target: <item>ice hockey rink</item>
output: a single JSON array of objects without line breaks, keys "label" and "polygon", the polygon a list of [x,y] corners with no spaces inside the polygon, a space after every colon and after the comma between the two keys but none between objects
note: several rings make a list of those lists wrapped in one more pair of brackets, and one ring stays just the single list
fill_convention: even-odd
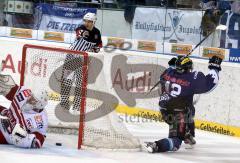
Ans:
[{"label": "ice hockey rink", "polygon": [[[192,163],[196,162],[219,163],[240,163],[240,138],[226,136],[204,131],[196,130],[196,137],[197,145],[192,149],[186,149],[186,146],[183,144],[180,150],[176,152],[150,154],[144,151],[133,152],[127,151],[111,151],[95,149],[96,150],[90,149],[77,150],[77,135],[68,135],[48,133],[46,141],[42,149],[23,149],[8,145],[0,145],[0,163],[9,163],[13,162],[24,163],[42,163],[49,162],[68,163],[83,162],[88,163],[92,162],[111,163],[160,163],[186,163],[190,162]],[[168,133],[168,127],[165,123],[147,122],[143,119],[140,119],[140,122],[130,123],[125,123],[130,132],[136,137],[140,139],[142,143],[146,141],[152,141],[167,137]],[[1,96],[0,101],[1,105],[8,107],[10,103],[6,102]],[[62,146],[56,146],[56,143],[62,143]],[[198,110],[205,109],[202,105]],[[222,91],[218,92],[221,97],[222,95]],[[218,111],[225,108],[218,108]],[[215,115],[219,115],[216,111]],[[230,103],[232,101],[226,101]],[[220,115],[225,115],[224,113]]]},{"label": "ice hockey rink", "polygon": [[[122,151],[121,152],[117,151],[95,150],[91,149],[77,150],[76,143],[77,145],[77,136],[69,135],[64,135],[48,134],[46,143],[42,149],[22,149],[7,145],[0,145],[0,151],[1,163],[8,163],[12,162],[25,163],[32,162],[37,163],[52,162],[71,163],[82,162],[87,163],[91,162],[108,163],[163,163],[185,163],[196,162],[219,163],[240,163],[240,139],[208,132],[197,130],[196,135],[197,145],[192,149],[188,149],[186,145],[183,144],[180,150],[176,152],[150,154],[143,151],[136,152]],[[149,122],[147,123],[137,123],[127,124],[128,129],[143,142],[153,140],[167,136],[168,128],[164,123]],[[56,146],[55,142],[61,142],[63,146]]]},{"label": "ice hockey rink", "polygon": [[[16,84],[25,86],[35,94],[47,91],[49,98],[46,108],[48,123],[42,122],[36,129],[42,129],[47,123],[49,127],[43,147],[35,150],[36,142],[30,141],[32,149],[18,148],[19,138],[15,141],[17,145],[6,145],[0,144],[0,163],[240,163],[240,90],[240,66],[240,0],[117,0],[24,0],[0,0],[0,74],[12,77]],[[149,153],[143,149],[144,142],[152,142],[168,137],[169,125],[161,121],[163,116],[159,112],[159,97],[164,97],[166,92],[172,96],[179,97],[187,85],[195,90],[195,85],[206,85],[210,82],[197,82],[199,72],[194,73],[194,80],[182,80],[178,75],[173,78],[167,74],[162,75],[168,67],[175,67],[177,62],[169,62],[173,57],[188,56],[193,60],[193,66],[182,67],[180,73],[187,71],[198,71],[212,75],[211,85],[218,83],[217,87],[212,88],[210,93],[202,95],[193,100],[196,108],[195,122],[202,130],[196,129],[196,144],[191,148],[183,142],[181,147],[178,151],[161,153]],[[79,116],[74,115],[75,110],[58,107],[64,103],[79,107],[82,113],[81,120],[85,123],[79,123]],[[11,102],[3,98],[2,84],[12,80],[0,80],[0,105],[9,108]],[[160,91],[162,77],[171,79],[164,82],[165,92]],[[26,130],[32,128],[30,119],[27,124]],[[127,150],[141,146],[140,150]],[[78,150],[78,145],[87,146]],[[11,120],[12,114],[4,118]],[[0,125],[4,125],[0,116]],[[25,137],[16,131],[19,137]],[[64,100],[66,94],[70,98]],[[220,71],[219,75],[213,69]],[[176,106],[176,110],[183,109]],[[104,149],[97,149],[100,145]],[[117,149],[127,147],[121,151]],[[27,130],[30,135],[34,133]]]}]

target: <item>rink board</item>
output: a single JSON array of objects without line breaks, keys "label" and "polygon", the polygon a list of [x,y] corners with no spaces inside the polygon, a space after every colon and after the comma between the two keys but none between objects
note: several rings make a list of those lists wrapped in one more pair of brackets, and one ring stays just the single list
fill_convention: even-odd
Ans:
[{"label": "rink board", "polygon": [[[100,71],[95,79],[90,76],[88,88],[89,90],[101,92],[104,95],[109,95],[117,100],[117,111],[140,116],[147,117],[151,114],[150,118],[160,119],[160,116],[158,112],[158,91],[154,90],[150,95],[146,95],[149,90],[158,80],[161,71],[162,71],[168,66],[167,63],[171,56],[144,52],[135,52],[117,50],[111,53],[107,53],[103,51],[98,54],[88,54],[101,63]],[[220,82],[217,88],[212,93],[201,95],[196,105],[196,125],[201,129],[228,135],[239,136],[240,119],[238,98],[240,97],[240,92],[235,90],[240,90],[239,77],[235,74],[240,74],[240,65],[232,63],[224,62],[222,66],[222,70],[220,74]],[[8,38],[0,38],[0,53],[1,51],[0,59],[5,61],[7,65],[3,70],[3,74],[10,74],[18,84],[20,76],[19,76],[22,46],[26,43],[29,43],[48,46],[65,47],[65,48],[69,46],[68,44],[20,39]],[[194,63],[194,69],[207,73],[208,71],[207,67],[208,61],[203,59],[193,59]],[[92,72],[97,68],[93,66],[90,68]],[[134,86],[131,88],[132,82]]]}]

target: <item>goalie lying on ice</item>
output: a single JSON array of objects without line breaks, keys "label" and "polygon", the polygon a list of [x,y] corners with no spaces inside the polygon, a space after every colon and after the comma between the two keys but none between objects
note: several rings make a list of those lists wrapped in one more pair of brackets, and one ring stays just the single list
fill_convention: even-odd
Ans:
[{"label": "goalie lying on ice", "polygon": [[[39,92],[39,94],[33,94],[30,89],[25,88],[24,86],[17,86],[9,75],[0,75],[0,94],[4,96],[7,99],[11,101],[11,104],[9,108],[6,108],[0,105],[0,144],[10,144],[14,145],[18,147],[27,148],[41,148],[44,142],[46,135],[46,131],[48,122],[47,117],[46,111],[44,109],[47,104],[48,100],[47,91]],[[8,83],[12,80],[13,82]]]}]

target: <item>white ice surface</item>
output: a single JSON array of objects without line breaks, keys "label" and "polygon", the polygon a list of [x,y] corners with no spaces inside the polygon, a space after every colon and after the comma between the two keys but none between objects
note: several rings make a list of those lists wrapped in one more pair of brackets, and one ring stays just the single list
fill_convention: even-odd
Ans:
[{"label": "white ice surface", "polygon": [[[194,149],[185,149],[185,144],[178,152],[173,152],[157,154],[151,154],[144,152],[121,152],[98,150],[76,150],[77,142],[77,137],[72,135],[68,135],[48,134],[47,140],[43,148],[34,150],[32,149],[22,149],[7,145],[0,145],[0,163],[10,163],[14,162],[21,163],[44,163],[48,162],[67,163],[80,163],[82,162],[87,163],[91,162],[106,163],[167,163],[209,162],[220,163],[240,162],[240,139],[202,131],[197,131],[196,135],[197,144]],[[143,141],[147,141],[154,140],[165,137],[167,134],[168,129],[166,125],[162,123],[145,123],[129,124],[128,122],[128,127],[134,135],[138,137]],[[55,146],[55,142],[62,142],[63,146]]]}]

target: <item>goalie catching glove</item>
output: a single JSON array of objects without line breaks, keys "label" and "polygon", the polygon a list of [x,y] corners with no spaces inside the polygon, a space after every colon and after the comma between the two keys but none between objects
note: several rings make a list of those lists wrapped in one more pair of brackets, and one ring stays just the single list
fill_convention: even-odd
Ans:
[{"label": "goalie catching glove", "polygon": [[208,68],[210,69],[214,69],[218,71],[221,71],[221,67],[222,59],[216,56],[213,56],[213,57],[209,59],[209,64]]}]

